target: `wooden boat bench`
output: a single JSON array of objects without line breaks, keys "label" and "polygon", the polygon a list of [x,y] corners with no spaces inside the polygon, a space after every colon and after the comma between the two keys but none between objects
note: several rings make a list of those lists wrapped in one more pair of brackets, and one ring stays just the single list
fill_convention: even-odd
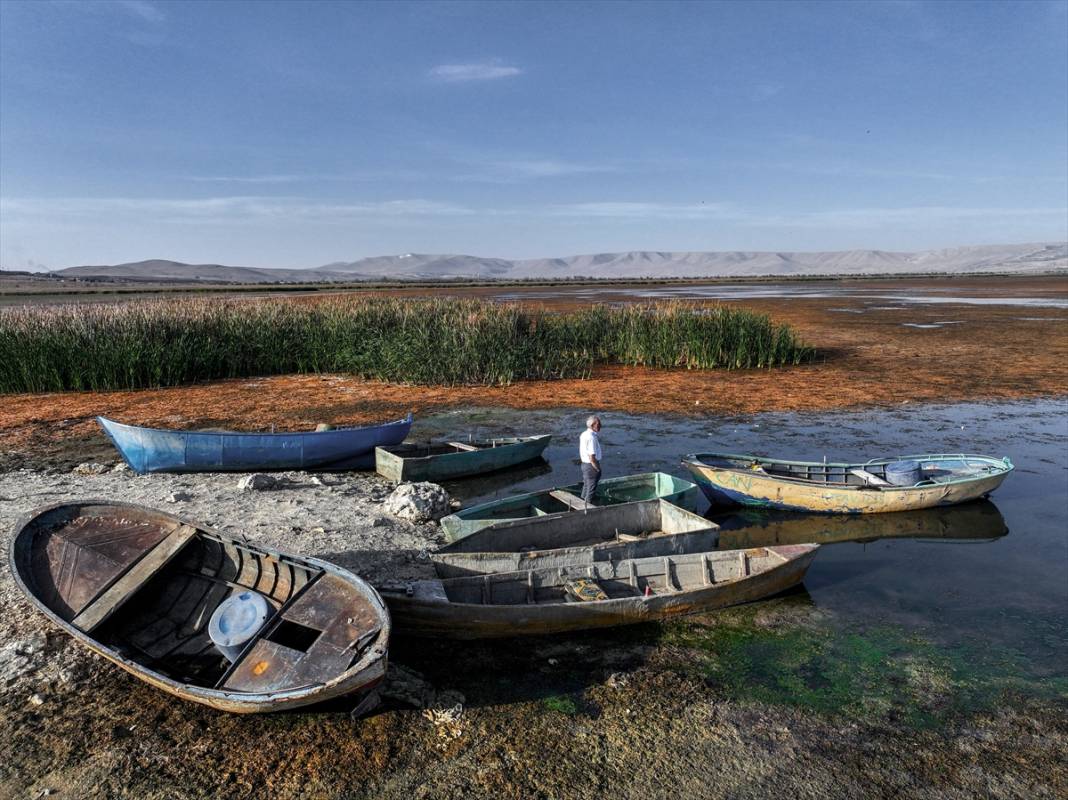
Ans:
[{"label": "wooden boat bench", "polygon": [[165,537],[119,577],[72,620],[71,625],[89,634],[109,618],[153,576],[163,569],[197,534],[197,528],[183,523],[170,532]]},{"label": "wooden boat bench", "polygon": [[548,493],[553,498],[562,502],[573,510],[583,510],[594,507],[594,504],[585,502],[582,498],[563,490],[553,490]]},{"label": "wooden boat bench", "polygon": [[448,445],[463,451],[478,451],[480,448],[476,446],[468,444],[449,441],[451,442],[447,442]]},{"label": "wooden boat bench", "polygon": [[[325,682],[349,667],[380,632],[376,611],[366,599],[355,607],[352,592],[345,582],[333,575],[323,574],[306,586],[303,591],[269,620],[267,626],[220,680],[219,688],[228,691],[267,693],[283,687],[295,688]],[[348,616],[340,613],[341,609],[349,609]]]}]

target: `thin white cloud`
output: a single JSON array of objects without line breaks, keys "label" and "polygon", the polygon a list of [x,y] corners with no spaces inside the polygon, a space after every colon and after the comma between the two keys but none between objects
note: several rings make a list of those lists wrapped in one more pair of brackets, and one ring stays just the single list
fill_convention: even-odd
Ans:
[{"label": "thin white cloud", "polygon": [[179,176],[186,180],[200,183],[271,184],[289,184],[305,182],[362,182],[385,181],[413,181],[425,179],[426,175],[416,170],[396,169],[398,170],[373,170],[338,173],[289,173],[250,175],[203,175]]},{"label": "thin white cloud", "polygon": [[716,218],[720,219],[739,218],[743,214],[732,205],[725,203],[693,203],[689,204],[642,202],[613,202],[609,201],[554,205],[547,212],[552,216],[581,217],[616,219],[698,220]]},{"label": "thin white cloud", "polygon": [[113,6],[143,21],[155,24],[160,24],[166,21],[167,17],[163,10],[147,0],[114,0]]},{"label": "thin white cloud", "polygon": [[447,64],[435,66],[429,70],[428,75],[431,79],[441,82],[451,83],[494,80],[522,75],[522,70],[518,67],[506,65],[496,62],[483,62],[481,63],[455,64]]},{"label": "thin white cloud", "polygon": [[278,220],[300,219],[313,222],[344,222],[362,219],[380,219],[414,217],[446,217],[469,216],[480,212],[464,206],[416,198],[376,202],[332,203],[297,197],[236,196],[187,199],[147,198],[0,198],[0,211],[8,223],[33,222],[45,219],[68,221],[83,221],[97,219],[142,219],[148,217],[157,222],[239,224]]},{"label": "thin white cloud", "polygon": [[550,158],[499,158],[493,159],[468,158],[460,160],[474,170],[449,176],[451,180],[463,182],[508,184],[531,180],[589,174],[600,174],[618,172],[620,168],[617,164],[602,163],[574,162]]},{"label": "thin white cloud", "polygon": [[752,98],[757,101],[764,101],[769,100],[782,92],[785,88],[785,84],[773,82],[767,82],[756,85],[753,89],[752,94]]}]

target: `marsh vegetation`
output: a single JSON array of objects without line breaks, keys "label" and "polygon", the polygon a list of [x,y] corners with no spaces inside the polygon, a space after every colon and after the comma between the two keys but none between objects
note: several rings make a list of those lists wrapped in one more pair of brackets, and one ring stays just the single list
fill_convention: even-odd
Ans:
[{"label": "marsh vegetation", "polygon": [[340,296],[296,301],[220,299],[148,301],[113,304],[12,308],[0,312],[0,393],[76,390],[122,390],[170,386],[205,380],[294,373],[344,373],[391,382],[445,385],[506,385],[521,379],[587,378],[597,363],[692,369],[766,368],[800,363],[814,356],[787,325],[774,324],[768,316],[743,309],[675,301],[650,305],[597,306],[565,313],[472,299],[411,299]]}]

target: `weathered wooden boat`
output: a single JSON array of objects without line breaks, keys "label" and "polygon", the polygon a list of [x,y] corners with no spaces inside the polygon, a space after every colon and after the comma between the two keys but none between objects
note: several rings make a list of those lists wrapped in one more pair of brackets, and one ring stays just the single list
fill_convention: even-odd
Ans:
[{"label": "weathered wooden boat", "polygon": [[720,542],[717,526],[700,516],[662,500],[649,500],[593,508],[580,512],[506,521],[483,529],[436,550],[432,555],[439,577],[449,577],[496,572],[507,572],[557,566],[591,564],[595,562],[694,553],[715,550]]},{"label": "weathered wooden boat", "polygon": [[747,455],[717,454],[698,454],[685,457],[683,461],[713,506],[735,504],[812,512],[859,514],[906,511],[961,503],[989,496],[1014,468],[1009,459],[967,454],[929,454],[870,460],[862,463],[825,463],[780,460]]},{"label": "weathered wooden boat", "polygon": [[557,633],[661,620],[758,600],[781,592],[801,582],[819,547],[807,544],[776,547],[620,560],[501,573],[382,585],[379,589],[390,608],[398,634],[470,639]]},{"label": "weathered wooden boat", "polygon": [[373,451],[376,446],[400,443],[408,434],[413,421],[411,413],[404,419],[373,426],[273,433],[187,431],[155,429],[122,424],[101,416],[98,421],[130,467],[138,473],[294,470],[333,470],[373,468]]},{"label": "weathered wooden boat", "polygon": [[988,541],[1007,535],[1008,529],[1004,518],[994,503],[988,500],[978,500],[964,504],[896,513],[891,516],[877,514],[849,515],[832,515],[753,508],[743,508],[714,515],[713,519],[719,526],[719,549],[729,549],[786,544],[809,543],[828,544],[846,542],[869,542],[891,538],[907,538],[937,541]]},{"label": "weathered wooden boat", "polygon": [[[447,542],[455,541],[485,527],[509,520],[564,513],[587,508],[581,497],[582,484],[577,483],[562,487],[512,496],[463,509],[442,519],[441,524]],[[688,510],[693,510],[700,499],[700,492],[694,483],[666,473],[655,472],[608,478],[601,481],[591,501],[591,505],[600,506],[654,499],[663,499]]]},{"label": "weathered wooden boat", "polygon": [[384,477],[395,482],[414,481],[442,481],[501,470],[541,457],[552,437],[548,435],[496,438],[483,441],[432,443],[405,443],[377,447],[375,451],[376,471]]},{"label": "weathered wooden boat", "polygon": [[375,590],[355,575],[324,562],[266,550],[159,511],[130,504],[94,500],[41,508],[19,521],[9,555],[15,581],[39,611],[81,643],[146,682],[179,697],[231,712],[264,712],[302,706],[353,693],[367,695],[384,675],[391,624],[389,614]]}]

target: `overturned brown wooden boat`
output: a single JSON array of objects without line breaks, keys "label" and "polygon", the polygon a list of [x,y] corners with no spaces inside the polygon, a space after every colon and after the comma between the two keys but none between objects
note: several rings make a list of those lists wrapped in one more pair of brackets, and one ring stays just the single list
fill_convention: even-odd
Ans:
[{"label": "overturned brown wooden boat", "polygon": [[660,620],[758,600],[798,585],[815,556],[819,545],[804,544],[742,550],[710,552],[549,567],[515,572],[381,585],[379,589],[389,606],[399,634],[466,639],[492,638],[565,632]]},{"label": "overturned brown wooden boat", "polygon": [[150,508],[96,500],[40,508],[20,521],[11,546],[11,564],[16,582],[40,611],[82,643],[148,683],[182,698],[232,712],[265,712],[301,706],[356,692],[368,692],[384,677],[391,617],[376,592],[359,577],[326,563],[267,550]]}]

